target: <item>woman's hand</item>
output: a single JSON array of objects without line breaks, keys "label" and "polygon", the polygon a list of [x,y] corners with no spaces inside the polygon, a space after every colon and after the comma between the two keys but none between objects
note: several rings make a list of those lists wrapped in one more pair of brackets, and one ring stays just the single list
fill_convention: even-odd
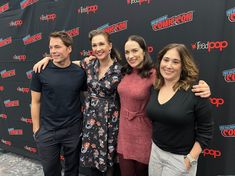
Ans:
[{"label": "woman's hand", "polygon": [[187,171],[189,171],[190,167],[191,167],[189,159],[186,157],[184,159],[185,166]]},{"label": "woman's hand", "polygon": [[97,58],[96,57],[92,55],[88,56],[90,57],[85,57],[84,60],[85,63],[88,64],[93,60]]},{"label": "woman's hand", "polygon": [[71,62],[79,66],[80,68],[81,66],[81,62],[79,61],[73,61]]},{"label": "woman's hand", "polygon": [[44,70],[48,64],[51,59],[52,61],[52,58],[50,57],[44,57],[43,59],[36,63],[33,67],[33,71],[36,73],[40,73],[42,69],[43,70]]},{"label": "woman's hand", "polygon": [[196,94],[194,95],[199,96],[203,98],[208,98],[211,94],[210,88],[209,86],[205,81],[201,80],[200,80],[198,85],[194,85],[192,89],[192,91]]}]

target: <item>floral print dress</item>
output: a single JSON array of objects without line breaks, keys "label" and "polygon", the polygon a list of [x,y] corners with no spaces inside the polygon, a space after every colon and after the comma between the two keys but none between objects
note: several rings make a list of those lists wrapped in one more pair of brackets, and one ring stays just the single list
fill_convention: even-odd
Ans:
[{"label": "floral print dress", "polygon": [[107,167],[113,166],[116,153],[117,140],[119,120],[119,101],[117,98],[117,86],[121,79],[121,65],[115,60],[106,73],[104,77],[99,80],[98,76],[99,66],[99,60],[95,60],[87,64],[82,61],[82,66],[85,70],[87,74],[87,82],[88,94],[85,100],[84,118],[82,144],[80,162],[81,166],[88,167],[94,167],[103,172],[107,171]]}]

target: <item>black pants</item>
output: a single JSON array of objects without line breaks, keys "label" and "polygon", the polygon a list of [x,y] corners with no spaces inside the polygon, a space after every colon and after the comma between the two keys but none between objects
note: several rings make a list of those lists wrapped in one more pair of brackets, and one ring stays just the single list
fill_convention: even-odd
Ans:
[{"label": "black pants", "polygon": [[148,176],[148,165],[144,164],[134,160],[126,159],[123,158],[123,155],[119,154],[119,161],[121,173],[122,176]]},{"label": "black pants", "polygon": [[60,154],[62,148],[65,160],[64,176],[78,176],[79,172],[79,158],[81,142],[81,138],[80,138],[82,123],[78,123],[74,125],[73,126],[61,129],[55,130],[51,130],[49,131],[42,127],[40,129],[36,134],[35,136],[35,140],[37,144],[38,152],[43,168],[43,169],[45,176],[61,176],[61,171]]}]

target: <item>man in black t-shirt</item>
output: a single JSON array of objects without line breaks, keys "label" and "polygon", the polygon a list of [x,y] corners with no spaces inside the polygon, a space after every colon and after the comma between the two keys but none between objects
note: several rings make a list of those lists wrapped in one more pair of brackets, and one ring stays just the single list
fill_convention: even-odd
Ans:
[{"label": "man in black t-shirt", "polygon": [[70,58],[70,54],[72,50],[72,38],[65,32],[54,32],[50,34],[49,44],[50,54],[53,59],[42,73],[34,73],[31,82],[31,94],[32,98],[31,107],[31,113],[32,117],[34,138],[37,144],[38,153],[41,160],[45,176],[61,176],[60,153],[61,149],[63,149],[65,163],[64,176],[77,176],[79,172],[79,164],[80,140],[82,124],[82,116],[81,107],[80,92],[84,90],[86,83],[86,79],[85,72],[79,67],[71,62]]}]

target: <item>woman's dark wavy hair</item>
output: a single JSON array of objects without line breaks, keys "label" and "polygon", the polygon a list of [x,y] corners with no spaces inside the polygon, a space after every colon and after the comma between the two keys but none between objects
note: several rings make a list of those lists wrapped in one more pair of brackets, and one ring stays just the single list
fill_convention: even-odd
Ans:
[{"label": "woman's dark wavy hair", "polygon": [[[138,73],[142,78],[146,78],[150,76],[151,74],[150,70],[155,67],[155,66],[147,50],[147,46],[145,41],[143,37],[136,35],[130,35],[125,43],[129,41],[133,41],[137,42],[144,52],[144,58],[143,62],[142,67],[138,69]],[[128,63],[126,63],[121,70],[123,75],[127,74],[131,74],[133,69]]]},{"label": "woman's dark wavy hair", "polygon": [[[89,37],[89,41],[91,42],[93,37],[97,36],[98,35],[102,35],[106,38],[109,43],[112,43],[110,37],[109,33],[106,32],[101,30],[92,30],[91,32],[90,30],[88,37]],[[118,60],[116,61],[120,61],[121,60],[121,56],[120,52],[115,48],[113,47],[112,46],[110,55],[113,60],[114,58]]]},{"label": "woman's dark wavy hair", "polygon": [[197,80],[198,82],[199,70],[191,54],[187,48],[184,44],[172,43],[167,45],[159,52],[157,61],[156,65],[157,69],[157,78],[159,79],[156,79],[155,86],[156,89],[160,89],[164,84],[164,79],[160,73],[160,64],[163,57],[167,52],[168,51],[174,48],[177,50],[181,59],[181,64],[182,69],[179,81],[173,86],[173,88],[174,90],[179,89],[187,90],[194,84],[195,84]]}]

